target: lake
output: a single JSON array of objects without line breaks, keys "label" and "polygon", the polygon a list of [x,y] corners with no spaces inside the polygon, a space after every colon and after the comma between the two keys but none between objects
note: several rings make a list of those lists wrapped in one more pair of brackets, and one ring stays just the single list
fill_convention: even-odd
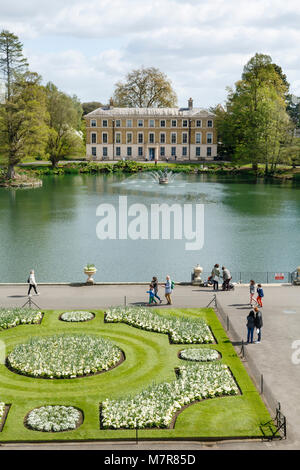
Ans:
[{"label": "lake", "polygon": [[[189,281],[193,267],[198,263],[209,273],[215,263],[228,267],[235,277],[247,281],[250,276],[265,283],[265,278],[258,279],[258,273],[270,271],[270,282],[275,272],[290,272],[300,265],[300,188],[286,184],[252,183],[235,179],[209,177],[204,175],[176,174],[173,182],[165,186],[157,184],[149,173],[141,173],[137,175],[72,175],[44,177],[42,188],[13,190],[0,188],[0,282],[27,282],[29,269],[35,269],[37,282],[74,282],[87,280],[82,268],[89,262],[97,266],[96,281],[148,281],[156,274],[162,281],[168,273],[175,281]],[[95,214],[99,205],[109,204],[117,210],[120,196],[126,196],[128,207],[141,203],[149,212],[152,204],[177,204],[182,208],[186,205],[204,207],[204,243],[202,249],[186,250],[187,239],[161,239],[161,230],[158,239],[131,239],[101,240],[97,237],[96,228],[101,218]]]}]

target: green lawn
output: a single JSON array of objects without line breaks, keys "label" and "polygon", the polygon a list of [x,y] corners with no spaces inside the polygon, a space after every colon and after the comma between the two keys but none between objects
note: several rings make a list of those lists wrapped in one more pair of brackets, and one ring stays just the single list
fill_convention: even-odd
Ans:
[{"label": "green lawn", "polygon": [[[105,439],[132,439],[136,436],[134,430],[101,430],[99,422],[99,403],[106,398],[118,398],[128,394],[134,394],[153,382],[173,381],[175,377],[174,368],[183,363],[177,356],[178,351],[185,347],[181,345],[170,345],[167,335],[145,331],[120,323],[104,323],[104,313],[97,310],[95,320],[83,323],[68,323],[57,320],[62,311],[46,311],[41,325],[23,325],[7,330],[0,331],[0,339],[6,343],[6,354],[10,352],[16,344],[26,341],[30,336],[49,335],[60,333],[88,333],[99,334],[110,339],[125,352],[126,360],[118,367],[108,372],[98,375],[76,379],[52,380],[31,378],[15,374],[7,369],[5,365],[0,365],[0,400],[12,405],[3,430],[0,434],[0,441],[98,440]],[[241,395],[224,397],[206,400],[188,407],[177,417],[175,429],[156,429],[139,431],[139,437],[148,439],[195,438],[263,437],[261,426],[271,419],[265,406],[212,309],[174,309],[165,310],[166,314],[204,318],[210,326],[218,344],[199,346],[216,349],[221,353],[223,362],[229,366],[241,390]],[[72,405],[79,407],[84,413],[84,422],[78,430],[58,433],[44,433],[26,429],[23,423],[25,415],[32,409],[46,404]],[[163,314],[164,310],[159,308],[159,313]]]}]

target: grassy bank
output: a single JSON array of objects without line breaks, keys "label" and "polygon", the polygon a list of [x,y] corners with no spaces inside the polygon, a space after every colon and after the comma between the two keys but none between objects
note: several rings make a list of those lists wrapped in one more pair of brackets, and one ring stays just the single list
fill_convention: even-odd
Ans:
[{"label": "grassy bank", "polygon": [[[100,430],[99,417],[99,405],[105,398],[116,399],[126,395],[134,395],[153,382],[157,383],[175,380],[175,368],[183,364],[177,356],[183,345],[170,344],[167,335],[145,331],[122,323],[105,323],[103,311],[96,311],[94,320],[84,323],[71,324],[59,320],[60,311],[46,311],[40,325],[22,325],[0,332],[0,339],[5,342],[7,355],[18,344],[27,340],[31,336],[47,336],[58,333],[90,333],[100,335],[111,340],[124,351],[126,359],[121,365],[110,371],[99,375],[73,379],[58,379],[48,380],[28,377],[11,372],[4,364],[0,365],[0,400],[11,405],[3,430],[0,434],[0,441],[27,441],[135,439],[135,430]],[[270,428],[262,426],[271,419],[269,413],[212,309],[168,309],[166,314],[194,319],[203,318],[211,328],[217,343],[204,345],[194,345],[194,347],[204,347],[218,350],[224,364],[228,365],[241,391],[240,395],[221,397],[206,400],[193,404],[179,414],[174,429],[149,429],[139,431],[140,439],[155,439],[202,438],[206,439],[225,438],[262,438],[264,427],[265,434],[270,434]],[[49,433],[33,431],[26,428],[23,423],[25,415],[33,408],[49,404],[68,405],[77,407],[84,412],[84,422],[79,428],[73,431],[57,433]],[[159,313],[164,316],[164,310],[160,308]]]},{"label": "grassy bank", "polygon": [[42,186],[42,181],[43,180],[39,179],[39,174],[30,169],[26,171],[22,170],[16,171],[15,178],[11,179],[7,178],[6,171],[0,168],[0,187],[11,188],[15,188],[38,187]]},{"label": "grassy bank", "polygon": [[278,166],[276,173],[265,177],[264,172],[264,165],[259,165],[257,171],[253,170],[251,165],[239,166],[229,163],[225,163],[221,162],[217,163],[189,163],[161,162],[156,165],[151,163],[131,161],[119,161],[117,162],[75,162],[65,163],[54,168],[49,165],[30,165],[22,168],[22,172],[37,176],[50,175],[79,174],[94,174],[127,173],[132,174],[140,172],[145,172],[162,170],[166,168],[170,170],[174,173],[199,174],[204,174],[220,176],[238,176],[249,179],[264,178],[270,180],[289,180],[300,181],[300,168],[293,169],[288,166]]}]

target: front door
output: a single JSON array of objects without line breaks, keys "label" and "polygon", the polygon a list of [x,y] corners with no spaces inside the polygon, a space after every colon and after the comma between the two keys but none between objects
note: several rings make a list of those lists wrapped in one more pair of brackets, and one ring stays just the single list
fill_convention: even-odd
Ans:
[{"label": "front door", "polygon": [[155,156],[155,149],[153,148],[149,148],[149,160],[154,160]]}]

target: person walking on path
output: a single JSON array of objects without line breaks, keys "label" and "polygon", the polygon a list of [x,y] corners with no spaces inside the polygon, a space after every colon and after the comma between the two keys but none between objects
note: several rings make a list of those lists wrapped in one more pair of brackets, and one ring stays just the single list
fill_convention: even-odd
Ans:
[{"label": "person walking on path", "polygon": [[165,288],[165,295],[167,302],[168,305],[172,305],[171,295],[172,293],[172,282],[169,275],[167,275],[166,278],[166,283],[164,284]]},{"label": "person walking on path", "polygon": [[256,307],[254,308],[255,312],[255,324],[257,335],[257,341],[254,342],[256,343],[260,343],[261,341],[261,328],[263,327],[263,323],[262,314],[260,310]]},{"label": "person walking on path", "polygon": [[154,290],[154,297],[158,299],[161,304],[162,302],[162,301],[160,297],[158,295],[158,281],[156,276],[153,276],[151,284]]},{"label": "person walking on path", "polygon": [[27,282],[29,283],[28,296],[31,295],[30,293],[33,287],[36,295],[40,295],[39,294],[37,291],[37,283],[36,283],[34,270],[31,270],[29,276],[28,280]]},{"label": "person walking on path", "polygon": [[213,282],[213,291],[218,290],[219,284],[220,273],[219,264],[215,264],[213,269],[211,273],[211,279]]},{"label": "person walking on path", "polygon": [[223,265],[222,269],[223,273],[223,290],[228,291],[229,289],[229,284],[232,278],[231,275],[230,271],[225,267]]},{"label": "person walking on path", "polygon": [[252,309],[247,317],[247,325],[246,323],[247,329],[247,343],[251,342],[252,344],[253,342],[253,336],[255,325],[255,314],[253,310]]},{"label": "person walking on path", "polygon": [[255,302],[254,296],[255,294],[255,282],[254,280],[250,280],[250,287],[249,285],[250,293],[250,302],[249,302],[252,307]]},{"label": "person walking on path", "polygon": [[154,289],[152,284],[150,284],[149,289],[147,292],[149,295],[149,305],[151,305],[153,303],[157,304],[156,300],[155,299],[155,294]]},{"label": "person walking on path", "polygon": [[262,286],[263,285],[259,284],[258,283],[257,292],[258,295],[256,300],[260,307],[263,307],[262,300],[263,296],[264,298],[264,293],[262,287]]}]

